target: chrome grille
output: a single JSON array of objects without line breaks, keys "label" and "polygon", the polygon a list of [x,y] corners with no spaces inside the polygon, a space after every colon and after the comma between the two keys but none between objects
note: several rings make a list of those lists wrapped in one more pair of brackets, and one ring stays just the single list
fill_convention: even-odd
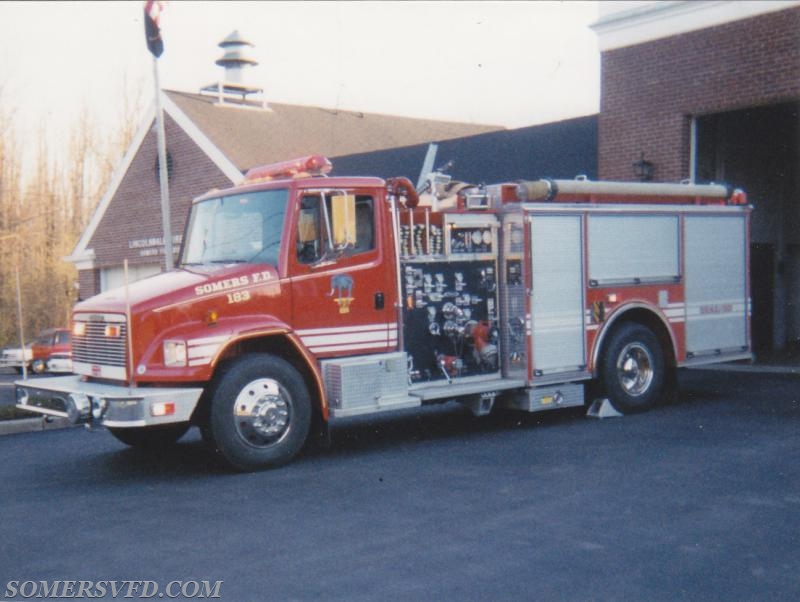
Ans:
[{"label": "chrome grille", "polygon": [[[73,361],[90,364],[106,366],[126,367],[126,354],[127,326],[124,322],[97,320],[83,321],[76,318],[76,323],[85,323],[85,332],[81,335],[73,333],[72,342]],[[112,326],[120,329],[120,335],[115,337],[106,336],[106,326]]]}]

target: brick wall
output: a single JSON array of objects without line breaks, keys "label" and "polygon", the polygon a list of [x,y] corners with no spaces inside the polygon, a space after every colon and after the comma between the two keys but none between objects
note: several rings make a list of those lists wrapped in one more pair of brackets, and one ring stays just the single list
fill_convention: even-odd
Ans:
[{"label": "brick wall", "polygon": [[602,54],[602,90],[599,123],[599,175],[601,179],[634,179],[632,164],[644,153],[646,159],[655,164],[655,181],[678,181],[689,177],[690,125],[692,116],[800,99],[800,7],[793,8],[637,45],[607,51]]},{"label": "brick wall", "polygon": [[[157,174],[157,149],[155,127],[147,135],[89,244],[88,248],[95,249],[96,267],[120,266],[126,257],[131,265],[151,264],[160,261],[163,265],[163,255],[147,255],[155,249],[150,246],[131,248],[131,241],[162,237],[162,226],[160,190]],[[187,213],[192,199],[212,188],[228,187],[231,183],[194,142],[166,115],[165,126],[168,151],[172,158],[172,174],[169,181],[171,212],[171,226],[173,235],[182,234]]]},{"label": "brick wall", "polygon": [[86,299],[99,293],[100,292],[99,279],[99,272],[95,268],[90,270],[78,270],[79,296],[81,300]]}]

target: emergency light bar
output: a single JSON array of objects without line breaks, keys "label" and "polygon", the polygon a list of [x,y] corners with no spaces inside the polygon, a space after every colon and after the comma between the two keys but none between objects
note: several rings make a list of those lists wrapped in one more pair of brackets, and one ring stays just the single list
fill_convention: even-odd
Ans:
[{"label": "emergency light bar", "polygon": [[279,179],[294,178],[326,175],[332,168],[331,162],[325,157],[321,155],[311,155],[305,157],[251,168],[245,175],[245,182],[249,183]]}]

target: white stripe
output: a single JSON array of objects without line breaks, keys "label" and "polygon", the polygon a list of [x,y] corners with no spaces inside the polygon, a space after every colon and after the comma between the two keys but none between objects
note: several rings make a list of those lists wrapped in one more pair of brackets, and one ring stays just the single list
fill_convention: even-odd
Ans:
[{"label": "white stripe", "polygon": [[187,345],[191,347],[194,346],[201,346],[216,343],[220,343],[224,342],[229,339],[228,335],[220,335],[220,336],[200,338],[187,340]]},{"label": "white stripe", "polygon": [[[693,318],[700,316],[704,319],[708,318],[740,316],[745,314],[747,310],[747,305],[744,301],[738,300],[711,300],[703,302],[697,302],[687,305],[687,316]],[[730,306],[730,311],[715,311],[701,312],[701,308],[706,307],[713,307],[718,308],[722,306]]]},{"label": "white stripe", "polygon": [[344,344],[349,343],[376,342],[386,341],[388,334],[386,330],[381,331],[353,333],[334,335],[301,336],[301,339],[306,346],[313,347],[324,345]]},{"label": "white stripe", "polygon": [[212,345],[207,345],[191,347],[188,350],[188,359],[193,359],[206,358],[206,360],[210,360],[211,356],[213,356],[221,346],[220,344],[210,344]]},{"label": "white stripe", "polygon": [[387,348],[392,347],[388,344],[362,343],[357,344],[341,345],[327,345],[315,347],[311,347],[310,350],[315,353],[338,351],[352,351],[368,349]]},{"label": "white stripe", "polygon": [[398,323],[378,323],[376,324],[372,324],[360,326],[337,327],[331,328],[301,329],[296,331],[300,337],[327,334],[335,334],[361,332],[379,330],[385,330],[389,328],[398,329]]}]

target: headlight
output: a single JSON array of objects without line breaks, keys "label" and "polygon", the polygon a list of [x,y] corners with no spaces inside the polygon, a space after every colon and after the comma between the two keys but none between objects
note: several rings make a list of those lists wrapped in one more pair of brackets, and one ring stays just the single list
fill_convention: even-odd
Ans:
[{"label": "headlight", "polygon": [[182,367],[187,365],[186,345],[184,341],[165,341],[163,345],[164,361],[165,366],[172,367]]},{"label": "headlight", "polygon": [[91,410],[93,418],[98,421],[102,418],[108,406],[107,400],[103,398],[91,398],[92,403]]}]

